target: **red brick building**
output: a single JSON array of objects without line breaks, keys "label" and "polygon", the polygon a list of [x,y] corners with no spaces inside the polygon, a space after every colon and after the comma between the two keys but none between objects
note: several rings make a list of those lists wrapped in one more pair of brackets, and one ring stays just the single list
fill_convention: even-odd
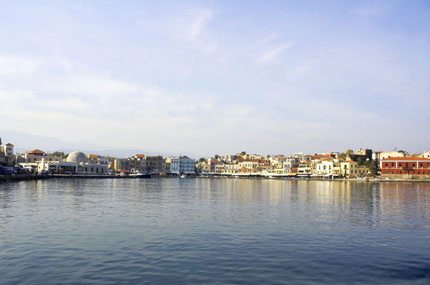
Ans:
[{"label": "red brick building", "polygon": [[381,174],[384,175],[430,175],[430,158],[410,157],[393,157],[387,158],[382,160],[381,167]]}]

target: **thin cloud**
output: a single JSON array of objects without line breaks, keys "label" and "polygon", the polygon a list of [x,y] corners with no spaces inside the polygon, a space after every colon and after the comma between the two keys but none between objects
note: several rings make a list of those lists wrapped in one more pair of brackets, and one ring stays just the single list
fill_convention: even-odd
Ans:
[{"label": "thin cloud", "polygon": [[271,62],[287,50],[292,46],[292,42],[283,42],[285,43],[278,44],[270,48],[263,53],[257,60],[257,65],[262,65]]},{"label": "thin cloud", "polygon": [[192,41],[196,40],[203,31],[206,26],[208,23],[212,18],[212,12],[209,10],[199,10],[199,13],[196,19],[193,21],[188,30],[186,36],[187,39]]}]

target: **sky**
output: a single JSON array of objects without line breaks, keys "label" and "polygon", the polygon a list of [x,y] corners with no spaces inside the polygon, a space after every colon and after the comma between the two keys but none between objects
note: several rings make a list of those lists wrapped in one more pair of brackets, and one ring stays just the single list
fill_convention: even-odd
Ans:
[{"label": "sky", "polygon": [[404,149],[414,153],[430,149],[430,1],[285,1],[50,1],[0,1],[0,129],[56,138],[68,142],[88,142],[101,148],[138,149],[154,153],[191,154],[205,156],[245,151],[249,153],[278,154],[330,152],[365,147],[380,150]]}]

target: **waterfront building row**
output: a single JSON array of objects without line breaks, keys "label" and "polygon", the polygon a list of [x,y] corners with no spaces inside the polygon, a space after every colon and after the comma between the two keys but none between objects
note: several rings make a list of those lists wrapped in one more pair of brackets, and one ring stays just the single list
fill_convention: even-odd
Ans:
[{"label": "waterfront building row", "polygon": [[333,158],[305,158],[292,157],[280,159],[272,158],[268,159],[236,160],[229,162],[224,162],[217,159],[211,159],[206,162],[202,162],[198,164],[197,168],[201,173],[206,174],[233,175],[248,175],[255,174],[271,176],[305,176],[356,177],[365,176],[369,174],[369,170],[367,166],[359,165],[356,161]]},{"label": "waterfront building row", "polygon": [[334,152],[314,154],[295,153],[289,156],[283,155],[263,155],[242,153],[223,155],[216,155],[210,159],[201,159],[197,162],[186,156],[175,156],[164,158],[160,155],[154,156],[139,154],[125,158],[114,158],[92,154],[85,155],[81,152],[73,152],[66,156],[61,153],[48,154],[39,149],[37,149],[14,155],[14,145],[10,143],[2,146],[0,138],[0,167],[20,167],[23,171],[30,170],[39,173],[50,172],[50,173],[103,175],[115,172],[138,172],[162,174],[174,174],[178,175],[187,174],[245,175],[290,176],[309,177],[313,176],[332,177],[362,177],[370,175],[372,165],[377,165],[381,175],[389,177],[409,178],[417,176],[424,177],[430,177],[430,152],[409,155],[406,151],[386,151],[374,152],[369,149],[360,149],[355,152],[349,151],[345,153]]}]

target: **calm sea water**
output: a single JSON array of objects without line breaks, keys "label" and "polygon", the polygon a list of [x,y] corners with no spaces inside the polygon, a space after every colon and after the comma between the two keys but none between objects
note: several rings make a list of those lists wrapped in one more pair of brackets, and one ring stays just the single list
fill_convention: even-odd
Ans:
[{"label": "calm sea water", "polygon": [[300,181],[229,179],[181,179],[157,178],[152,179],[88,180],[61,179],[0,184],[0,284],[115,283],[186,284],[190,283],[237,284],[430,284],[430,183],[388,183]]}]

